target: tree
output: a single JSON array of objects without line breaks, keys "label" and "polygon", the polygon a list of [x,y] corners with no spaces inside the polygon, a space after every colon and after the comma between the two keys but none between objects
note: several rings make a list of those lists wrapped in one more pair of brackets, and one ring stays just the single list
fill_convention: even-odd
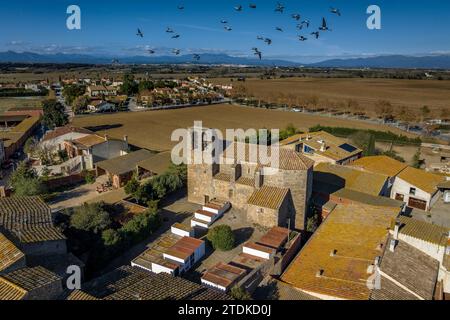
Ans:
[{"label": "tree", "polygon": [[24,152],[28,155],[31,155],[36,151],[37,143],[36,139],[33,137],[31,137],[26,140],[26,141],[23,148],[24,148]]},{"label": "tree", "polygon": [[153,82],[152,81],[144,80],[145,81],[141,81],[138,86],[139,90],[140,94],[141,93],[147,90],[153,90],[155,87]]},{"label": "tree", "polygon": [[376,102],[375,106],[377,114],[378,114],[382,117],[383,121],[386,121],[388,119],[393,116],[393,112],[394,110],[392,105],[389,101],[385,100],[380,100]]},{"label": "tree", "polygon": [[108,247],[113,247],[118,245],[121,241],[122,240],[121,235],[119,232],[113,229],[107,229],[102,232],[102,236],[103,244]]},{"label": "tree", "polygon": [[139,92],[139,87],[135,80],[133,75],[127,74],[124,76],[124,80],[122,85],[119,90],[122,94],[130,96]]},{"label": "tree", "polygon": [[90,98],[88,96],[82,95],[84,96],[80,96],[75,99],[72,105],[72,111],[76,114],[82,113],[83,111],[87,110],[88,106],[90,102]]},{"label": "tree", "polygon": [[138,189],[140,185],[139,181],[137,180],[136,175],[133,175],[132,177],[127,183],[124,188],[124,192],[125,191],[127,195],[131,195],[135,194]]},{"label": "tree", "polygon": [[13,173],[10,178],[9,182],[14,191],[14,196],[32,196],[41,195],[46,193],[46,188],[42,181],[33,169],[29,168],[25,162],[21,162],[18,167]]},{"label": "tree", "polygon": [[107,228],[111,223],[110,219],[109,214],[105,209],[103,203],[92,203],[90,204],[86,203],[81,206],[76,208],[75,208],[74,212],[70,219],[70,225],[74,228],[80,230],[91,232],[98,234]]},{"label": "tree", "polygon": [[319,216],[320,215],[316,213],[310,217],[308,217],[306,227],[306,231],[312,233],[314,233],[317,229],[319,226],[320,221]]},{"label": "tree", "polygon": [[63,105],[55,100],[46,100],[42,102],[43,110],[44,114],[43,115],[43,124],[50,129],[52,129],[66,125],[68,122],[68,117],[66,113]]},{"label": "tree", "polygon": [[240,286],[236,285],[230,291],[230,296],[235,299],[238,300],[250,300],[252,299],[250,293]]},{"label": "tree", "polygon": [[421,166],[420,156],[421,152],[420,153],[420,148],[418,148],[417,152],[414,154],[412,162],[412,167],[419,169]]},{"label": "tree", "polygon": [[82,85],[72,84],[64,86],[63,91],[62,93],[65,100],[68,105],[72,105],[75,100],[79,97],[85,94],[86,91],[86,87]]},{"label": "tree", "polygon": [[226,225],[219,225],[209,230],[207,235],[207,239],[211,242],[214,249],[222,251],[228,251],[233,249],[235,241],[234,235],[230,226]]}]

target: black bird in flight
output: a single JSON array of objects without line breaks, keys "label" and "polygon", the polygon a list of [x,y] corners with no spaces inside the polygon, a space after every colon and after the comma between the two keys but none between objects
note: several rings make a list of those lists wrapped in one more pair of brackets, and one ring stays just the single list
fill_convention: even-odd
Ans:
[{"label": "black bird in flight", "polygon": [[291,17],[296,20],[299,21],[301,19],[301,15],[297,13],[293,14],[292,13]]},{"label": "black bird in flight", "polygon": [[283,32],[283,29],[279,27],[276,27],[275,30],[282,32]]},{"label": "black bird in flight", "polygon": [[181,36],[178,34],[174,35],[173,34],[172,38],[175,39],[179,38]]},{"label": "black bird in flight", "polygon": [[300,23],[303,25],[306,25],[307,28],[309,28],[310,22],[308,19],[306,19]]},{"label": "black bird in flight", "polygon": [[337,8],[335,8],[331,7],[330,10],[331,13],[336,14],[339,16],[341,16],[341,13],[339,9]]},{"label": "black bird in flight", "polygon": [[257,55],[261,61],[262,57],[262,52],[257,49],[259,48],[252,48],[253,52],[254,50],[254,55]]},{"label": "black bird in flight", "polygon": [[226,20],[221,20],[222,25],[223,24],[227,24],[229,22]]},{"label": "black bird in flight", "polygon": [[312,32],[311,35],[314,35],[316,39],[318,39],[320,34],[319,31],[315,31],[317,32]]},{"label": "black bird in flight", "polygon": [[180,10],[184,10],[185,6],[184,8],[184,5],[180,4],[180,6],[179,4],[177,8]]},{"label": "black bird in flight", "polygon": [[265,37],[264,42],[268,44],[266,45],[271,45],[272,44],[272,40],[268,38],[266,38]]},{"label": "black bird in flight", "polygon": [[302,41],[306,41],[307,39],[307,38],[303,36],[299,36],[299,40]]},{"label": "black bird in flight", "polygon": [[254,9],[258,8],[257,7],[256,4],[251,3],[250,5],[249,3],[249,8]]},{"label": "black bird in flight", "polygon": [[261,36],[257,36],[257,40],[264,40],[264,37]]},{"label": "black bird in flight", "polygon": [[174,32],[169,26],[166,30],[166,33],[174,33]]},{"label": "black bird in flight", "polygon": [[152,49],[148,49],[148,53],[150,54],[154,54],[155,52],[156,51]]},{"label": "black bird in flight", "polygon": [[179,55],[181,51],[179,50],[181,49],[173,49],[172,52],[173,53],[176,55]]},{"label": "black bird in flight", "polygon": [[237,5],[239,6],[235,6],[234,9],[239,12],[242,11],[242,7],[243,9],[242,5]]},{"label": "black bird in flight", "polygon": [[320,28],[319,26],[319,30],[324,31],[330,31],[332,30],[328,28],[327,23],[324,17],[322,20],[322,24]]},{"label": "black bird in flight", "polygon": [[138,28],[137,31],[136,35],[142,38],[143,38],[144,35],[142,31]]},{"label": "black bird in flight", "polygon": [[232,28],[230,26],[226,26],[223,28],[227,31],[232,31]]},{"label": "black bird in flight", "polygon": [[194,60],[199,61],[201,57],[200,56],[199,54],[194,54],[193,57]]},{"label": "black bird in flight", "polygon": [[279,12],[282,13],[284,12],[285,6],[279,2],[278,2],[276,7],[275,12]]}]

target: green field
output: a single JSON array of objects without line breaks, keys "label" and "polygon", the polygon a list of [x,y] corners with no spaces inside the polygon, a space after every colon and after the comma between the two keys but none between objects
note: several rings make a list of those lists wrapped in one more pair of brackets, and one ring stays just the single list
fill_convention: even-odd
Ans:
[{"label": "green field", "polygon": [[40,107],[41,103],[44,99],[43,97],[29,97],[25,98],[0,98],[0,113],[2,113],[12,108],[27,109],[32,109],[38,107]]}]

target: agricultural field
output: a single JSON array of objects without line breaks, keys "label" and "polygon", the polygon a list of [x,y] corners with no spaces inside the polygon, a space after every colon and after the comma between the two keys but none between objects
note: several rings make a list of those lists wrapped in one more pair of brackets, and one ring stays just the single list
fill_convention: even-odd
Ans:
[{"label": "agricultural field", "polygon": [[[403,107],[420,115],[420,109],[424,106],[428,106],[431,111],[431,115],[438,117],[442,115],[442,110],[446,110],[447,114],[450,114],[450,81],[426,80],[367,79],[351,78],[296,78],[274,79],[264,80],[251,78],[244,82],[233,82],[234,86],[245,86],[245,95],[271,102],[302,104],[315,97],[318,102],[317,106],[327,106],[339,108],[339,104],[346,104],[349,99],[357,100],[360,110],[372,116],[376,113],[376,102],[382,99],[388,101],[393,105],[394,110]],[[215,84],[228,84],[232,83],[229,78],[212,79]]]},{"label": "agricultural field", "polygon": [[40,106],[42,101],[46,98],[40,97],[24,97],[20,98],[0,98],[0,114],[12,108],[25,109],[33,109]]},{"label": "agricultural field", "polygon": [[326,126],[336,126],[389,131],[400,134],[405,134],[401,131],[390,127],[352,120],[333,118],[276,110],[272,110],[226,105],[211,105],[213,106],[198,107],[170,110],[140,112],[120,113],[90,116],[78,116],[73,121],[74,125],[90,128],[100,134],[107,134],[112,137],[122,139],[124,135],[128,135],[130,143],[139,147],[157,151],[169,150],[176,142],[170,142],[172,131],[179,128],[187,128],[193,126],[194,121],[202,121],[204,126],[224,130],[228,128],[240,128],[244,129],[253,128],[284,129],[290,122],[299,129],[304,131],[313,126],[319,124]]}]

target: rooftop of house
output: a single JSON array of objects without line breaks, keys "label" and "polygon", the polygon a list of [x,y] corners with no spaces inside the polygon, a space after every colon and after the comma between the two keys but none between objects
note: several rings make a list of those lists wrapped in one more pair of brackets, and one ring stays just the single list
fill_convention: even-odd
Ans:
[{"label": "rooftop of house", "polygon": [[185,261],[191,256],[192,256],[197,249],[204,244],[204,241],[202,240],[190,237],[184,237],[180,239],[164,253],[168,255],[181,259]]},{"label": "rooftop of house", "polygon": [[97,167],[102,169],[112,174],[120,175],[128,173],[132,171],[136,170],[138,164],[142,161],[151,158],[156,154],[148,150],[144,149],[139,150],[134,152],[131,152],[125,155],[111,159],[102,161],[97,163]]},{"label": "rooftop of house", "polygon": [[[241,176],[235,181],[235,183],[248,186],[250,187],[254,187],[255,185],[255,179],[253,178]],[[215,175],[214,174],[214,179],[223,181],[228,182],[232,181],[231,180],[231,174],[223,172],[220,172]]]},{"label": "rooftop of house", "polygon": [[[307,170],[313,167],[314,163],[312,160],[293,150],[283,148],[268,146],[267,149],[267,153],[259,146],[255,144],[236,142],[231,142],[225,148],[222,157],[225,159],[231,159],[240,162],[255,163],[267,168],[277,168],[283,170]],[[276,158],[275,162],[271,162],[272,155],[278,152],[280,157],[273,157]]]},{"label": "rooftop of house", "polygon": [[13,144],[20,140],[28,131],[38,124],[40,120],[40,116],[32,116],[23,120],[21,123],[7,131],[0,131],[0,140],[3,140],[4,142],[5,147],[8,147]]},{"label": "rooftop of house", "polygon": [[438,175],[408,166],[398,174],[399,178],[414,186],[415,186],[424,191],[431,194],[435,193],[439,189],[436,187],[447,179],[444,176]]},{"label": "rooftop of house", "polygon": [[365,300],[369,298],[370,292],[366,282],[371,274],[367,273],[368,267],[372,265],[376,257],[381,255],[383,246],[386,242],[391,221],[397,217],[400,211],[398,208],[388,208],[357,204],[345,205],[339,204],[330,214],[314,234],[282,275],[281,280],[307,293],[352,300]]},{"label": "rooftop of house", "polygon": [[301,134],[297,134],[284,140],[280,142],[280,145],[283,146],[294,144],[303,143],[314,149],[316,153],[326,157],[337,161],[346,159],[350,157],[354,156],[362,152],[362,150],[346,142],[346,140],[334,136],[324,131],[320,131],[318,132],[307,133]]},{"label": "rooftop of house", "polygon": [[409,301],[414,300],[419,300],[419,298],[410,292],[400,287],[394,282],[387,277],[381,276],[380,281],[381,289],[373,289],[370,295],[370,300],[391,300],[389,301],[396,300],[394,301],[403,300]]},{"label": "rooftop of house", "polygon": [[1,233],[0,234],[0,272],[4,271],[5,270],[12,265],[18,261],[24,258],[25,256],[22,251],[17,248],[12,242]]},{"label": "rooftop of house", "polygon": [[276,210],[280,208],[289,193],[289,189],[285,188],[281,188],[269,186],[264,185],[260,188],[254,191],[250,197],[247,202],[248,204],[260,207],[272,209]]},{"label": "rooftop of house", "polygon": [[73,144],[79,147],[89,148],[103,143],[107,141],[107,138],[105,137],[100,136],[96,134],[90,134],[83,137],[76,139],[72,141]]},{"label": "rooftop of house", "polygon": [[50,207],[39,197],[12,197],[0,198],[0,225],[11,232],[21,243],[28,243],[66,239],[60,230],[54,226]]},{"label": "rooftop of house", "polygon": [[389,248],[389,242],[393,237],[389,237],[388,241],[381,259],[380,266],[381,272],[400,284],[400,288],[403,286],[422,298],[426,300],[432,300],[434,295],[435,287],[439,270],[439,261],[435,259],[403,241],[398,241],[393,253]]},{"label": "rooftop of house", "polygon": [[399,233],[434,244],[443,246],[447,246],[447,241],[450,229],[429,223],[405,216],[400,216],[397,220],[400,224]]},{"label": "rooftop of house", "polygon": [[382,155],[380,156],[373,156],[363,157],[352,162],[351,166],[358,167],[367,171],[388,176],[393,177],[397,175],[408,166],[407,164],[399,161],[387,156]]},{"label": "rooftop of house", "polygon": [[80,292],[74,293],[68,297],[72,300],[98,299],[113,300],[230,300],[229,296],[179,277],[174,277],[165,273],[156,274],[137,267],[123,266],[100,277],[83,284]]},{"label": "rooftop of house", "polygon": [[142,160],[137,164],[137,166],[145,170],[153,173],[154,174],[161,174],[167,171],[169,168],[172,162],[171,156],[171,152],[167,151],[168,152],[163,152],[155,154],[152,155],[152,156]]},{"label": "rooftop of house", "polygon": [[276,226],[274,227],[273,227],[257,241],[257,244],[263,245],[270,248],[277,250],[286,242],[289,234],[289,230],[281,227]]},{"label": "rooftop of house", "polygon": [[333,186],[330,191],[334,192],[344,188],[376,196],[380,194],[384,187],[389,176],[369,172],[345,166],[331,164],[329,163],[319,163],[314,169],[314,189],[319,190],[325,187]]},{"label": "rooftop of house", "polygon": [[446,180],[442,182],[437,185],[437,186],[439,189],[448,190],[450,189],[450,180]]},{"label": "rooftop of house", "polygon": [[51,140],[69,133],[74,133],[72,132],[79,133],[89,135],[89,134],[93,134],[93,132],[87,129],[80,127],[76,127],[68,125],[69,126],[60,127],[53,129],[55,130],[48,131],[44,136],[42,141],[46,141]]},{"label": "rooftop of house", "polygon": [[343,188],[333,193],[332,196],[342,199],[345,199],[361,203],[376,206],[397,207],[401,207],[405,204],[401,201],[397,200],[386,197],[380,196],[376,196],[361,192],[345,188]]},{"label": "rooftop of house", "polygon": [[209,282],[216,284],[223,287],[227,288],[233,284],[246,274],[247,270],[221,262],[217,264],[209,269],[203,274],[202,279]]},{"label": "rooftop of house", "polygon": [[62,279],[52,272],[40,266],[35,267],[28,267],[16,270],[0,276],[0,300],[12,300],[21,299],[29,292],[46,286],[56,281],[60,281]]}]

